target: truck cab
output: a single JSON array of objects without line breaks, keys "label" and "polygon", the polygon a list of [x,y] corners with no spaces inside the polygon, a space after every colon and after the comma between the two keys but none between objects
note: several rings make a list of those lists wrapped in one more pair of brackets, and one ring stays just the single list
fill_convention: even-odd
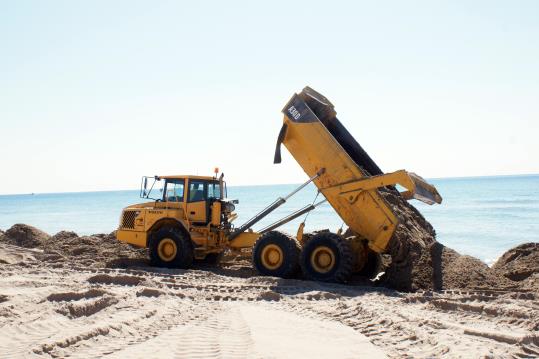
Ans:
[{"label": "truck cab", "polygon": [[[211,177],[187,176],[165,176],[160,178],[164,180],[164,186],[160,200],[168,205],[173,207],[177,206],[184,209],[187,220],[194,225],[206,225],[212,221],[217,226],[220,222],[220,200],[224,200],[224,189],[219,180]],[[212,218],[214,213],[216,218]]]},{"label": "truck cab", "polygon": [[[226,235],[230,230],[232,221],[236,218],[234,202],[226,199],[226,184],[222,176],[211,176],[174,175],[166,176],[143,177],[141,182],[140,197],[151,201],[132,205],[124,208],[116,235],[118,240],[140,247],[148,247],[152,251],[152,241],[164,231],[170,232],[169,237],[182,237],[192,243],[194,258],[204,259],[208,254],[220,252]],[[166,255],[162,254],[161,258],[157,260],[158,264],[166,266]]]}]

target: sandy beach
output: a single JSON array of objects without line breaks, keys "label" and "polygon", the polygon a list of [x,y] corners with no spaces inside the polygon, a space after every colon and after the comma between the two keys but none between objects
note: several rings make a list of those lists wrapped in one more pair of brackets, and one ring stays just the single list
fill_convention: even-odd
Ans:
[{"label": "sandy beach", "polygon": [[[144,251],[117,244],[105,235],[80,238],[66,232],[48,239],[62,238],[64,256],[39,247],[29,248],[0,241],[0,326],[3,334],[0,340],[0,353],[7,358],[34,357],[44,358],[55,357],[178,358],[337,358],[520,357],[535,357],[539,355],[539,292],[535,289],[490,290],[484,289],[450,289],[435,291],[401,292],[360,282],[344,285],[257,276],[246,258],[227,256],[218,267],[200,264],[191,270],[151,268],[145,262]],[[91,240],[104,242],[100,250],[91,251]]]}]

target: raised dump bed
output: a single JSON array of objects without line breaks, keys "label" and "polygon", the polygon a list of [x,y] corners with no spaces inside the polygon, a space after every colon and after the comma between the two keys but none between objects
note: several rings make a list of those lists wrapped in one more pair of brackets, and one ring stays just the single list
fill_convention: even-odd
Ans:
[{"label": "raised dump bed", "polygon": [[[394,206],[389,205],[381,192],[387,193],[407,199],[417,199],[429,204],[441,203],[442,199],[436,189],[419,176],[404,170],[384,174],[378,166],[336,117],[334,107],[329,100],[311,88],[307,87],[293,96],[283,109],[284,117],[283,125],[278,138],[274,162],[281,162],[280,145],[283,143],[309,177],[321,174],[314,179],[314,183],[338,214],[354,233],[364,240],[370,249],[378,253],[385,252],[399,222]],[[355,255],[356,268],[362,268],[365,263],[356,263],[366,260],[365,251]],[[398,192],[396,188],[397,183],[405,188],[404,192]]]}]

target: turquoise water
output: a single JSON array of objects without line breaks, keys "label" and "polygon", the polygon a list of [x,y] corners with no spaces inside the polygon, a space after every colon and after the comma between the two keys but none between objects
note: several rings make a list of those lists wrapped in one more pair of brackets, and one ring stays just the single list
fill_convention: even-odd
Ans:
[{"label": "turquoise water", "polygon": [[[429,206],[417,201],[412,201],[435,227],[440,242],[462,253],[472,255],[491,263],[506,250],[518,244],[532,241],[539,242],[539,175],[521,176],[439,179],[432,180],[444,198],[442,205]],[[80,234],[110,232],[117,227],[121,209],[130,204],[140,202],[139,191],[96,192],[0,196],[0,229],[6,229],[16,223],[28,223],[52,234],[62,230],[72,230]],[[270,203],[278,196],[284,196],[294,189],[297,185],[273,185],[269,186],[228,186],[228,198],[238,198],[240,202],[236,207],[239,215],[236,225],[241,224]],[[316,195],[315,187],[310,185],[254,228],[258,229],[313,201]],[[306,230],[329,228],[336,231],[343,223],[328,204],[324,204],[310,214],[307,220]],[[284,231],[295,233],[303,217],[283,226]]]}]

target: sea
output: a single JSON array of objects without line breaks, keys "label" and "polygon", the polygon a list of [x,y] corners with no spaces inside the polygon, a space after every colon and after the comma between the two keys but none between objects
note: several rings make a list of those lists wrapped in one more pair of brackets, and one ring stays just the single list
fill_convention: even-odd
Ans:
[{"label": "sea", "polygon": [[[517,176],[506,176],[430,179],[430,183],[434,184],[443,198],[442,204],[430,206],[415,200],[411,201],[435,227],[438,241],[464,254],[473,255],[490,265],[507,250],[519,244],[529,242],[539,242],[539,175],[521,175]],[[0,196],[0,228],[4,231],[16,223],[29,224],[51,234],[64,230],[74,231],[81,235],[111,232],[117,228],[122,207],[145,201],[139,197],[139,190],[114,191],[67,193],[41,193]],[[297,184],[283,185],[228,186],[228,198],[240,200],[235,209],[239,216],[235,222],[237,226],[249,219],[279,197],[284,197],[296,188]],[[334,231],[346,226],[327,202],[309,213],[281,227],[284,231],[295,234],[300,223],[306,221],[305,232],[328,228]],[[313,185],[309,185],[292,197],[274,212],[253,227],[256,231],[305,206],[322,199]]]}]

